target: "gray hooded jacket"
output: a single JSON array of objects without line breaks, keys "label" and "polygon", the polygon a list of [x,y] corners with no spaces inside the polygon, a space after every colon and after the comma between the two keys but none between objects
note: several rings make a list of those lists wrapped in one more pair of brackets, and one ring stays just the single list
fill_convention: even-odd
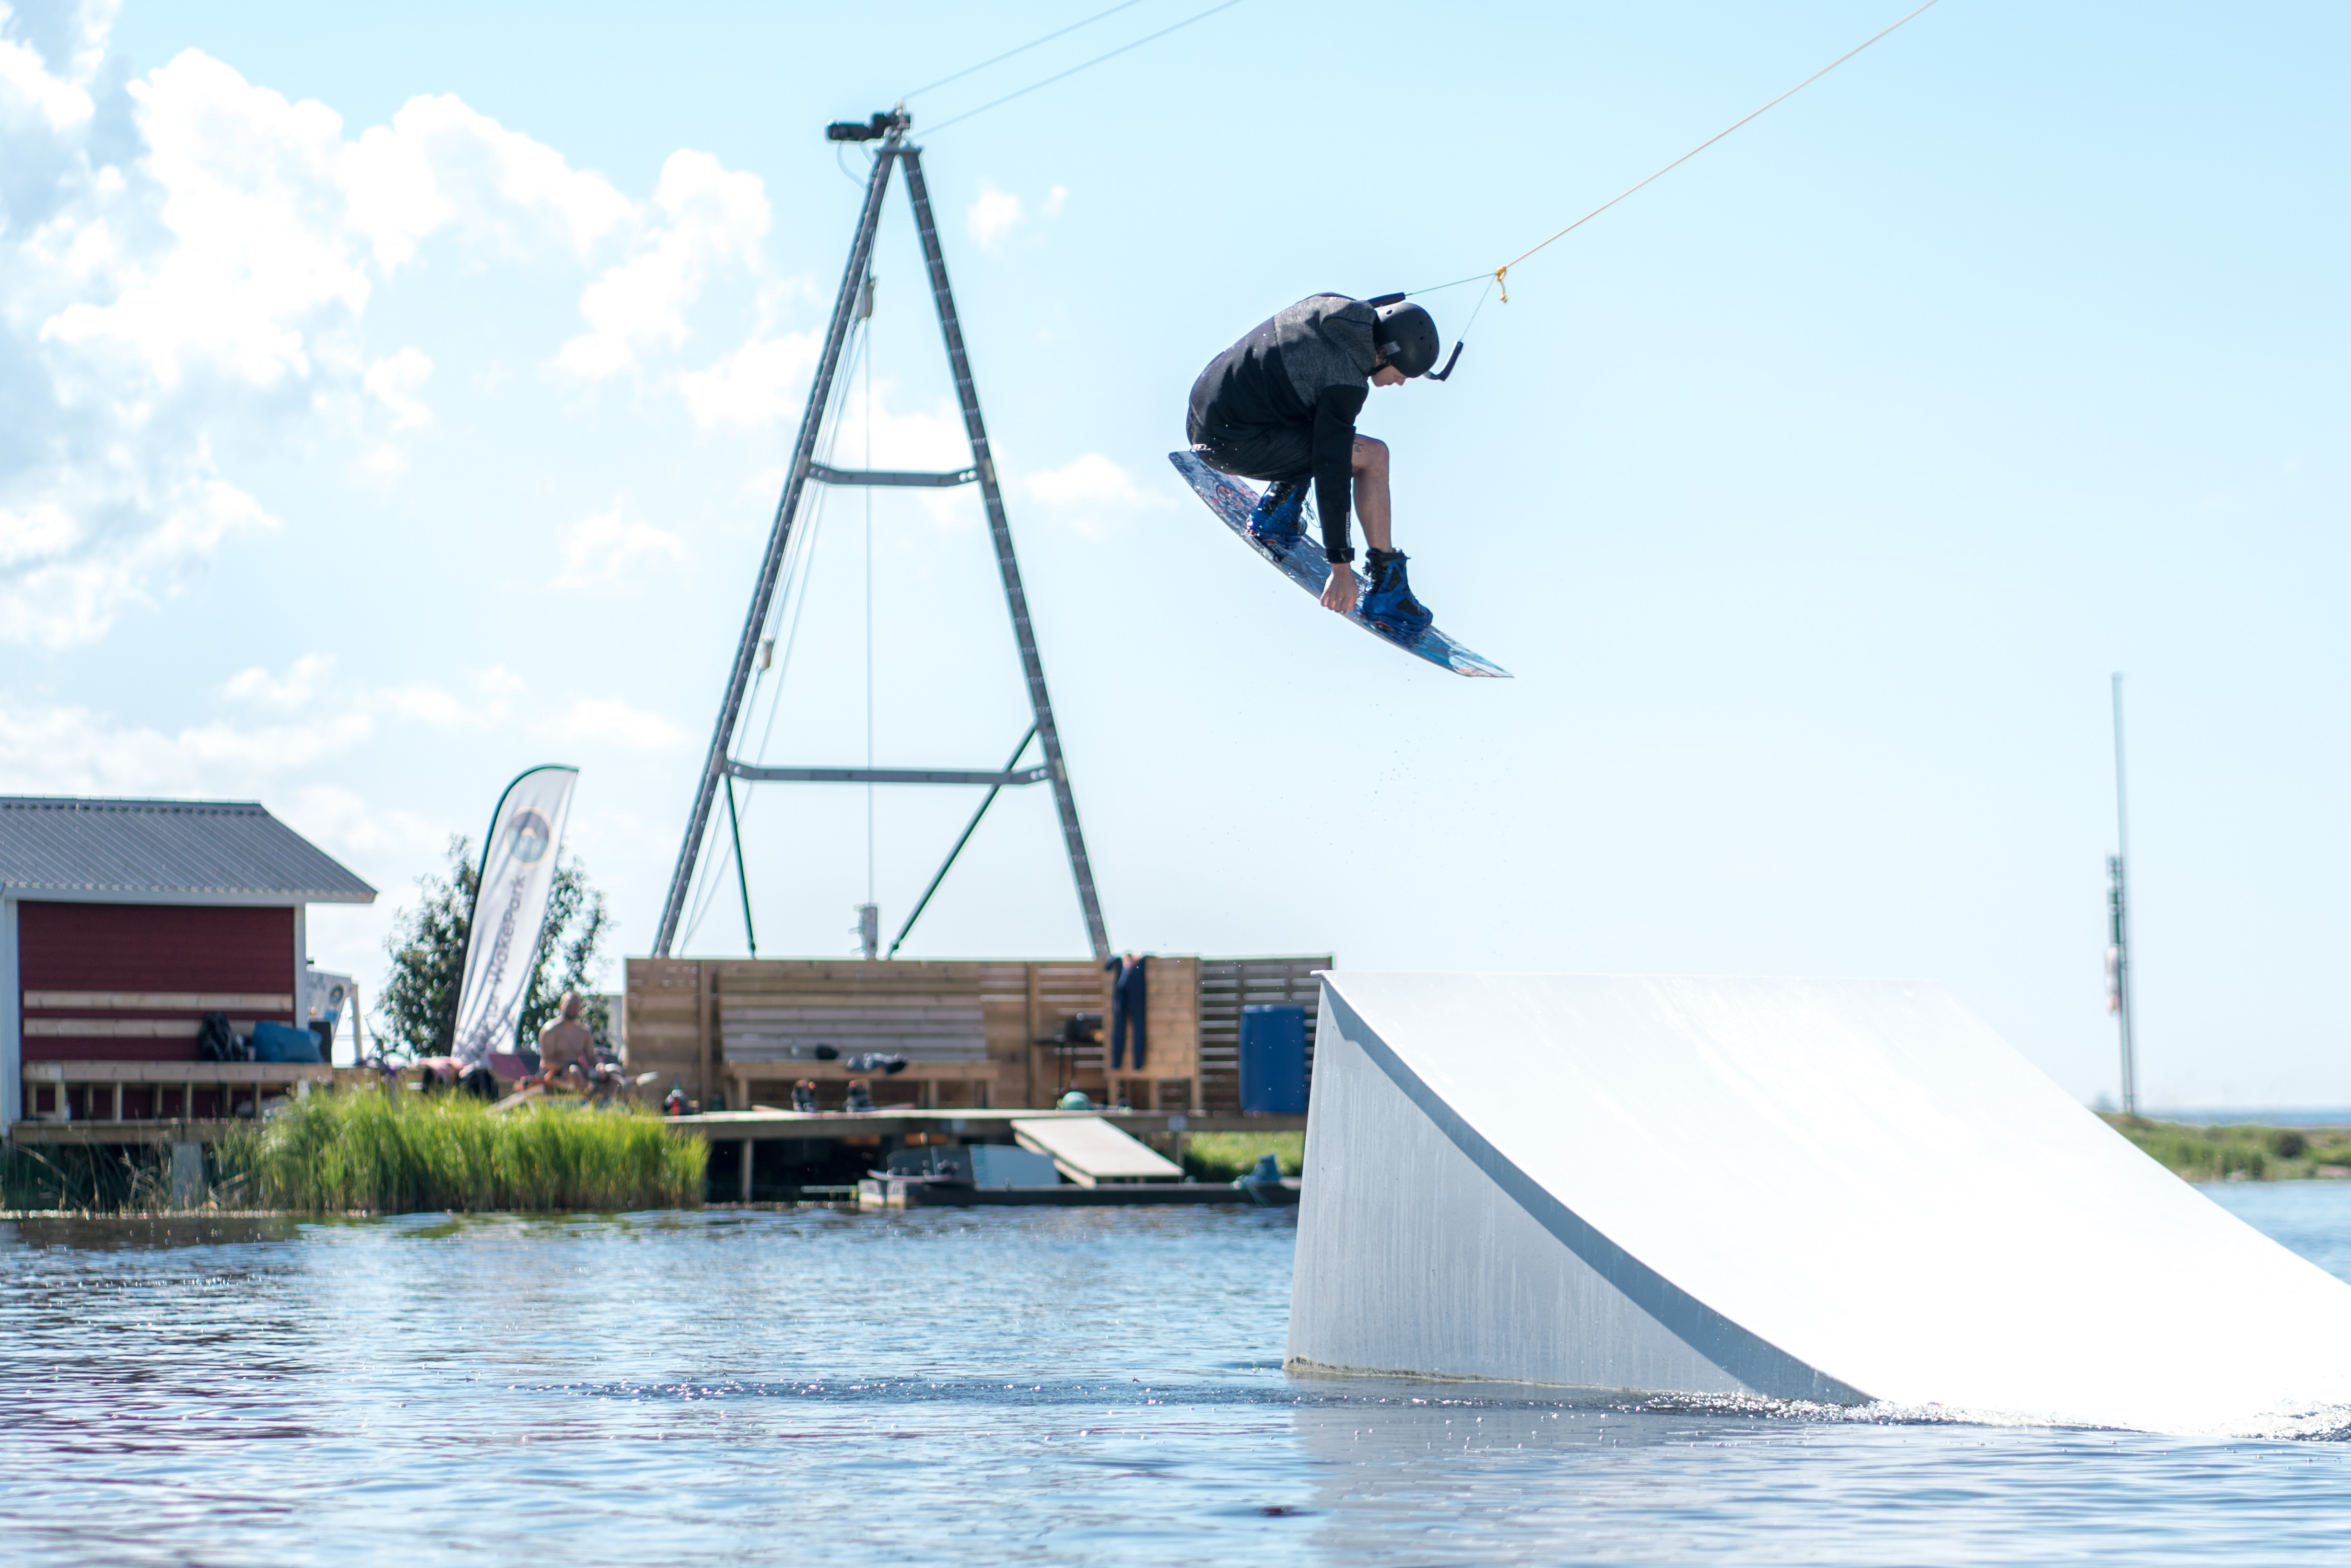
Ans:
[{"label": "gray hooded jacket", "polygon": [[1251,477],[1290,482],[1313,479],[1327,557],[1336,563],[1353,559],[1348,527],[1354,423],[1366,398],[1378,358],[1373,343],[1378,317],[1371,306],[1343,296],[1324,293],[1280,311],[1208,364],[1193,386],[1187,421],[1190,439],[1214,466]]}]

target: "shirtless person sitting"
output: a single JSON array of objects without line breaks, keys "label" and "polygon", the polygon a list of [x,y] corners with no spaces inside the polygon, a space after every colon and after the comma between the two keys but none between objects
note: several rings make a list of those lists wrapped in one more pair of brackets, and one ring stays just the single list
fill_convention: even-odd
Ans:
[{"label": "shirtless person sitting", "polygon": [[562,1086],[585,1095],[597,1085],[601,1064],[596,1054],[593,1030],[581,1020],[582,1002],[577,992],[566,992],[559,1000],[559,1016],[543,1027],[537,1038],[541,1067],[538,1074],[523,1080],[518,1088],[540,1087],[551,1091]]}]

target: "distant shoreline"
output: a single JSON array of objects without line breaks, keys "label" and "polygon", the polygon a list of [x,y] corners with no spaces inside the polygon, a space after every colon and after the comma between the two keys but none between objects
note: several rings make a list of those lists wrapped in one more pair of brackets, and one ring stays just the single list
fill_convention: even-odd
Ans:
[{"label": "distant shoreline", "polygon": [[2233,1119],[2210,1122],[2126,1116],[2100,1110],[2100,1118],[2172,1172],[2189,1180],[2351,1180],[2351,1124],[2306,1121],[2287,1124],[2252,1120],[2249,1112],[2215,1113]]}]

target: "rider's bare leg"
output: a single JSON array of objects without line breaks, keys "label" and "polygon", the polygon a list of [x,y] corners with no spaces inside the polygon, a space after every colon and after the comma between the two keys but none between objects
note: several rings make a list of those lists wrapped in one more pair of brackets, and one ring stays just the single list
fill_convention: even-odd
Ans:
[{"label": "rider's bare leg", "polygon": [[1357,436],[1353,448],[1353,483],[1354,509],[1362,523],[1367,544],[1373,548],[1384,551],[1392,550],[1389,454],[1384,443],[1374,438]]}]

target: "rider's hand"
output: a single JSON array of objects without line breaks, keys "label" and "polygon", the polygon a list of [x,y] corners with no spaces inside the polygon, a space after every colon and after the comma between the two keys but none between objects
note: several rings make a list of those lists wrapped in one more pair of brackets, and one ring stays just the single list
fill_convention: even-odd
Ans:
[{"label": "rider's hand", "polygon": [[1343,563],[1332,563],[1321,599],[1322,605],[1335,613],[1345,614],[1353,610],[1356,603],[1358,591],[1355,576],[1349,565]]}]

